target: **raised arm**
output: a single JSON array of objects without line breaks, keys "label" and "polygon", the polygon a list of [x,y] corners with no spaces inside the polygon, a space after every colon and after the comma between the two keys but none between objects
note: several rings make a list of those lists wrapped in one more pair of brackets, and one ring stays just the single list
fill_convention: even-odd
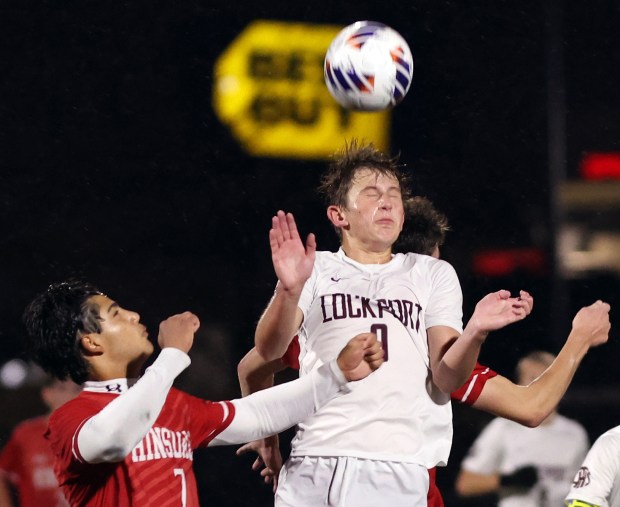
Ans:
[{"label": "raised arm", "polygon": [[255,334],[255,345],[258,352],[265,360],[270,361],[280,358],[285,352],[291,340],[296,333],[303,320],[303,314],[299,308],[298,303],[305,283],[311,275],[315,257],[316,245],[314,235],[310,234],[307,239],[305,247],[301,239],[293,215],[279,210],[272,220],[272,227],[269,233],[270,245],[274,269],[278,278],[278,282],[274,296],[259,321]]},{"label": "raised arm", "polygon": [[116,462],[123,460],[149,431],[161,411],[174,380],[191,362],[187,353],[193,344],[194,334],[199,326],[199,319],[189,312],[171,317],[160,324],[160,331],[158,340],[162,350],[155,362],[134,385],[107,405],[98,413],[86,421],[78,433],[77,442],[79,453],[87,463]]},{"label": "raised arm", "polygon": [[597,301],[591,305],[583,308],[574,317],[571,331],[563,347],[551,365],[545,370],[543,374],[527,386],[520,386],[501,376],[489,379],[473,406],[479,409],[517,422],[530,427],[536,427],[554,410],[565,393],[579,365],[589,349],[607,342],[610,328],[609,314],[610,306],[602,301]]},{"label": "raised arm", "polygon": [[463,385],[468,378],[476,363],[481,346],[490,332],[496,330],[523,319],[532,311],[533,299],[527,292],[521,290],[519,298],[511,297],[509,291],[501,290],[494,293],[489,294],[479,301],[471,318],[460,336],[456,330],[446,326],[437,326],[431,327],[427,330],[428,336],[430,358],[433,381],[438,388],[445,393],[451,393]]}]

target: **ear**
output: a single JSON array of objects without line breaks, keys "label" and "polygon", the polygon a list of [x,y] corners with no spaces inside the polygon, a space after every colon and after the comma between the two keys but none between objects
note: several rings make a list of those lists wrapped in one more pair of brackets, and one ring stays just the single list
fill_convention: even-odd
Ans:
[{"label": "ear", "polygon": [[90,333],[88,334],[81,335],[79,339],[80,345],[85,354],[100,354],[103,350],[102,344],[97,333]]},{"label": "ear", "polygon": [[334,205],[330,205],[327,209],[327,216],[330,221],[335,227],[340,228],[346,228],[349,224],[345,214],[339,206]]}]

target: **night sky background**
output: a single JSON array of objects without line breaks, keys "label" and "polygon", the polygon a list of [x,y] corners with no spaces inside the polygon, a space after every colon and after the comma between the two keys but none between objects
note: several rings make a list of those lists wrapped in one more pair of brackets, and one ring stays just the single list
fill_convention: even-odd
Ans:
[{"label": "night sky background", "polygon": [[[209,399],[238,396],[236,363],[253,344],[253,329],[276,284],[267,243],[271,217],[279,208],[295,213],[302,234],[316,232],[320,249],[337,249],[337,239],[325,217],[323,204],[314,191],[326,162],[254,157],[243,152],[233,135],[216,117],[212,105],[214,61],[253,19],[345,25],[364,18],[380,21],[398,30],[410,44],[416,62],[412,90],[392,114],[391,147],[412,172],[415,193],[428,196],[449,217],[452,228],[442,255],[456,267],[463,287],[466,319],[481,296],[501,288],[529,290],[535,297],[535,311],[528,320],[488,339],[481,359],[509,377],[519,356],[535,348],[559,350],[576,309],[599,298],[612,302],[612,325],[618,305],[618,276],[605,272],[562,284],[562,313],[554,307],[552,222],[548,140],[549,27],[557,22],[541,2],[415,0],[411,2],[257,2],[189,1],[173,3],[3,0],[0,4],[0,253],[1,258],[0,363],[25,356],[20,316],[28,301],[51,282],[75,276],[90,280],[125,307],[138,311],[154,339],[159,320],[189,308],[202,319],[192,356],[195,363],[179,378],[179,386]],[[608,0],[554,2],[561,14],[566,105],[566,176],[577,180],[579,160],[584,152],[618,150],[620,59],[620,2]],[[613,327],[611,343],[587,356],[569,393],[564,413],[584,422],[592,438],[620,422],[618,345]],[[252,459],[236,458],[231,447],[195,455],[204,505],[270,505],[270,493],[249,470]],[[506,277],[487,277],[473,269],[473,260],[481,251],[532,247],[545,253],[546,269],[529,269],[526,264]],[[438,475],[449,505],[455,505],[450,483],[466,448],[488,418],[458,406],[455,410],[455,444],[450,466]],[[42,411],[33,386],[2,391],[1,435],[5,436],[18,420]]]}]

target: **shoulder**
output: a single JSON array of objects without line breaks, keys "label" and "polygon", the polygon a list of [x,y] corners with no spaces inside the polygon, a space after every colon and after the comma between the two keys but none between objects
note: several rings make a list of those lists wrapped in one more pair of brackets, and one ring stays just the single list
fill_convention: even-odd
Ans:
[{"label": "shoulder", "polygon": [[317,251],[315,258],[315,268],[319,267],[328,266],[336,264],[341,264],[343,261],[339,252],[321,251]]},{"label": "shoulder", "polygon": [[617,426],[607,431],[598,437],[595,444],[602,445],[612,445],[620,448],[620,426]]},{"label": "shoulder", "polygon": [[84,417],[93,415],[97,413],[118,395],[99,393],[82,392],[75,398],[66,403],[52,413],[49,419],[49,427],[60,427],[74,420],[83,420]]},{"label": "shoulder", "polygon": [[19,437],[30,434],[39,432],[43,429],[44,431],[47,427],[48,421],[48,416],[38,416],[24,421],[17,425],[13,432],[14,437]]}]

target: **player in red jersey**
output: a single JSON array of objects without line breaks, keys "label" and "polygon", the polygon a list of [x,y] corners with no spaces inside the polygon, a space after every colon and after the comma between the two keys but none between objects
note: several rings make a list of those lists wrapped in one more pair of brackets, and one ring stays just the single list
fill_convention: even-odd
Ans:
[{"label": "player in red jersey", "polygon": [[[555,408],[564,394],[584,356],[590,348],[606,343],[610,326],[608,304],[599,301],[580,310],[573,320],[573,326],[565,344],[550,367],[538,379],[526,386],[520,386],[485,366],[478,363],[464,385],[452,394],[453,400],[530,427],[538,426]],[[400,249],[439,257],[439,247],[443,244],[448,227],[447,218],[435,209],[428,199],[421,197],[414,197],[406,203],[408,229],[404,230],[399,241]],[[294,339],[283,358],[266,362],[253,347],[239,363],[238,371],[242,394],[272,385],[274,374],[288,367],[299,369],[299,343]],[[237,453],[256,451],[258,456],[252,467],[260,472],[266,483],[273,482],[276,489],[278,473],[282,463],[276,435],[266,439],[251,442],[240,448]],[[428,498],[428,507],[443,507],[443,500],[435,481],[436,470],[431,468]]]},{"label": "player in red jersey", "polygon": [[[13,507],[12,491],[16,493],[17,503],[20,507],[63,507],[68,505],[58,485],[53,469],[53,457],[49,444],[44,437],[48,423],[49,413],[23,421],[15,427],[6,445],[0,454],[0,507]],[[60,381],[50,377],[41,388],[42,400],[51,412],[79,394],[81,388],[71,381]]]},{"label": "player in red jersey", "polygon": [[200,322],[196,316],[188,312],[170,317],[160,324],[158,341],[163,351],[139,379],[144,363],[155,349],[138,314],[123,308],[90,284],[72,281],[52,285],[27,307],[24,318],[33,357],[44,369],[59,379],[70,377],[77,383],[83,383],[82,393],[51,414],[47,435],[55,457],[55,474],[71,506],[136,507],[198,506],[197,488],[192,467],[193,450],[202,447],[245,442],[281,431],[312,414],[314,410],[337,395],[348,382],[364,378],[382,364],[383,350],[373,334],[361,334],[349,341],[336,360],[325,364],[311,376],[240,400],[213,402],[198,399],[172,387],[173,380],[191,363],[188,354]]}]

